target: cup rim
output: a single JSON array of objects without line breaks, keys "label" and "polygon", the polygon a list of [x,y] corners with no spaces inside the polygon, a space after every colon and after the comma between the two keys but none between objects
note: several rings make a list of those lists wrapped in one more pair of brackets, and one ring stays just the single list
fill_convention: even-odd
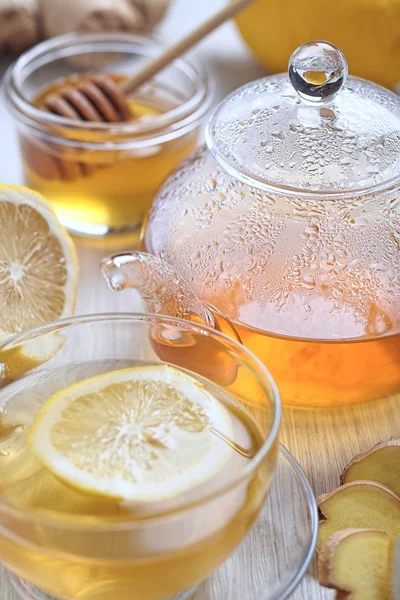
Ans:
[{"label": "cup rim", "polygon": [[[117,52],[113,48],[121,48],[134,54],[134,48],[142,47],[145,51],[141,54],[150,58],[166,47],[160,38],[143,32],[121,33],[117,32],[83,33],[78,32],[59,36],[42,42],[23,53],[8,69],[4,77],[6,96],[11,111],[17,119],[51,139],[60,138],[67,143],[80,143],[80,145],[96,146],[96,140],[91,142],[85,142],[79,133],[83,130],[101,136],[110,135],[120,148],[129,141],[129,147],[133,147],[159,143],[162,136],[169,133],[169,139],[183,135],[198,125],[211,108],[214,89],[213,83],[203,65],[199,66],[195,61],[179,58],[171,63],[192,82],[195,88],[188,99],[177,106],[146,121],[137,121],[117,123],[90,122],[67,119],[35,107],[25,95],[23,89],[22,73],[30,65],[34,65],[34,70],[47,62],[70,56],[76,56],[81,48],[81,54],[97,48],[100,53],[101,47],[106,44],[109,52]],[[78,132],[78,136],[74,137],[74,132]]]},{"label": "cup rim", "polygon": [[264,388],[266,379],[270,388],[270,394],[273,401],[273,416],[271,425],[266,438],[256,454],[242,470],[227,483],[219,488],[195,501],[190,501],[176,508],[138,519],[130,518],[123,519],[119,518],[109,519],[101,517],[101,520],[89,516],[62,514],[61,519],[59,514],[46,509],[24,508],[12,504],[0,492],[0,510],[27,521],[53,526],[63,529],[96,530],[102,531],[109,530],[124,530],[133,527],[144,527],[150,523],[162,522],[167,518],[179,516],[199,506],[204,505],[225,494],[234,488],[252,474],[267,455],[278,440],[282,414],[282,407],[280,395],[275,382],[265,365],[247,348],[232,338],[210,327],[179,318],[164,315],[135,312],[124,312],[122,313],[102,313],[73,316],[44,324],[12,336],[0,344],[0,351],[6,350],[9,346],[13,347],[36,338],[46,333],[57,332],[71,326],[78,326],[95,323],[131,321],[129,322],[165,322],[172,325],[189,327],[206,336],[212,336],[227,343],[237,352],[244,353],[258,368],[262,374],[261,384]]}]

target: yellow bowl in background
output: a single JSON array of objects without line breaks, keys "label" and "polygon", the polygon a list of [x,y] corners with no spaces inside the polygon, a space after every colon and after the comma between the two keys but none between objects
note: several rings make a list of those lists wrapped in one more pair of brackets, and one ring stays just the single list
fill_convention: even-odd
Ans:
[{"label": "yellow bowl in background", "polygon": [[304,42],[316,39],[325,39],[337,45],[345,54],[349,64],[350,73],[376,82],[387,87],[393,87],[400,82],[400,0],[258,0],[238,16],[237,23],[244,39],[259,60],[272,72],[287,71],[288,60],[294,49]]}]

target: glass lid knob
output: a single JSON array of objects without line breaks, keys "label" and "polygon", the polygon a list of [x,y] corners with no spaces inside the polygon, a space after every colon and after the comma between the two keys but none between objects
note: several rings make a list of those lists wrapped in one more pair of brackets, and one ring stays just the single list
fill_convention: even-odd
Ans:
[{"label": "glass lid knob", "polygon": [[338,93],[345,83],[348,75],[348,68],[346,58],[339,48],[329,42],[323,41],[312,41],[302,45],[295,50],[289,60],[289,74],[290,80],[293,86],[301,100],[309,104],[325,104],[330,102],[334,96]]}]

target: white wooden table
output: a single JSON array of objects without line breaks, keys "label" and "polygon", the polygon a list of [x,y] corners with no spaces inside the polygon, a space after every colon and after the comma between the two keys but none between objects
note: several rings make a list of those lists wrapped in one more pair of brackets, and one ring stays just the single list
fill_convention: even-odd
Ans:
[{"label": "white wooden table", "polygon": [[[400,397],[363,406],[334,410],[285,410],[281,440],[294,454],[309,477],[316,494],[329,490],[336,486],[342,468],[355,453],[368,448],[380,440],[400,436]],[[225,95],[245,82],[262,76],[263,71],[248,52],[232,24],[227,24],[211,36],[196,49],[195,54],[208,68],[217,83],[216,101]],[[78,243],[80,266],[80,281],[77,310],[81,314],[86,313],[140,310],[140,304],[133,294],[114,294],[108,290],[100,276],[98,265],[101,258],[110,251],[100,247],[94,248]],[[160,32],[166,40],[175,39],[185,29],[196,23],[222,4],[225,0],[203,0],[197,3],[190,0],[176,0]],[[21,183],[21,176],[17,148],[11,119],[5,111],[4,102],[0,98],[0,181],[7,183]],[[333,593],[320,587],[314,579],[315,569],[315,564],[293,595],[293,600],[329,600],[335,597]],[[0,600],[17,600],[15,593],[0,579]],[[0,74],[7,64],[4,60],[0,65]],[[259,600],[250,596],[248,600]]]}]

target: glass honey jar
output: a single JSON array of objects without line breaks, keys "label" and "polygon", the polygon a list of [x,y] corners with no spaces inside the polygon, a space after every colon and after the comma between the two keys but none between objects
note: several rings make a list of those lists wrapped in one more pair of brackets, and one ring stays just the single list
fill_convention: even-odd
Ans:
[{"label": "glass honey jar", "polygon": [[105,34],[66,35],[42,43],[22,55],[6,75],[6,92],[10,107],[16,121],[25,181],[28,186],[42,193],[52,204],[60,220],[72,234],[92,237],[139,232],[143,219],[158,188],[167,176],[197,145],[201,122],[210,107],[212,95],[207,77],[198,67],[186,61],[178,60],[129,98],[132,117],[129,121],[116,123],[78,121],[61,117],[47,110],[44,105],[47,96],[58,92],[67,85],[82,82],[92,74],[105,73],[119,83],[130,76],[147,61],[161,53],[164,46],[149,36],[132,34]]}]

